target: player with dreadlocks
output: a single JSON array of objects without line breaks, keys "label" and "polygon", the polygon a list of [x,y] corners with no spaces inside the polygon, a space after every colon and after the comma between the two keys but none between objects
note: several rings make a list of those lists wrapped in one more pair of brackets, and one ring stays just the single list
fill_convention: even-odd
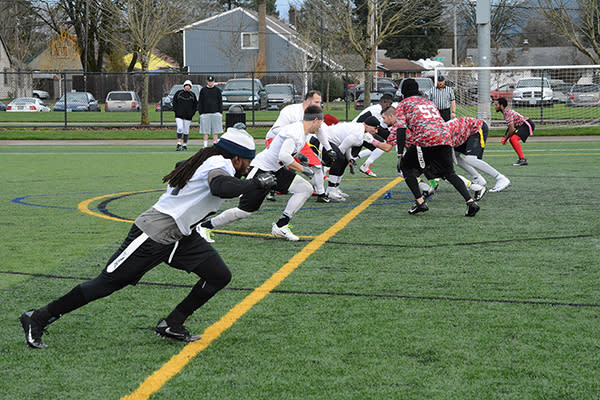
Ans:
[{"label": "player with dreadlocks", "polygon": [[201,336],[190,334],[184,325],[186,319],[231,281],[231,272],[215,249],[198,234],[196,227],[199,222],[219,209],[225,199],[237,197],[256,188],[268,189],[276,184],[274,176],[266,173],[247,180],[238,179],[247,174],[250,162],[255,157],[255,146],[253,138],[246,132],[242,125],[229,129],[214,146],[202,149],[189,159],[179,163],[162,181],[168,184],[166,191],[151,208],[139,215],[131,227],[127,237],[97,277],[78,285],[65,295],[36,310],[27,311],[20,316],[20,322],[25,332],[26,342],[31,348],[43,348],[48,347],[42,341],[43,330],[56,319],[93,301],[105,297],[129,284],[135,285],[145,273],[163,262],[174,268],[195,273],[200,278],[191,291],[173,310],[166,318],[160,319],[155,329],[156,335],[186,342],[198,340]]}]

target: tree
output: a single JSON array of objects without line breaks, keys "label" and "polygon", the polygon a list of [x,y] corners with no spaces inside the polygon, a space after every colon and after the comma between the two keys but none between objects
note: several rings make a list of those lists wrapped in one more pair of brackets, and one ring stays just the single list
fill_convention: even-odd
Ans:
[{"label": "tree", "polygon": [[80,51],[81,64],[86,72],[101,72],[103,68],[103,63],[106,56],[111,52],[112,46],[99,32],[109,29],[115,22],[106,11],[104,5],[112,2],[105,0],[32,0],[32,10],[38,18],[57,34],[61,34],[65,26],[73,26]]},{"label": "tree", "polygon": [[[418,12],[423,14],[423,25],[415,28],[405,30],[400,34],[391,36],[382,41],[379,47],[387,50],[386,55],[391,58],[406,58],[414,60],[435,56],[442,40],[446,33],[446,29],[442,23],[443,6],[441,0],[423,0],[418,2],[414,2],[413,10],[420,9]],[[393,4],[388,12],[393,14],[394,8]],[[366,24],[366,15],[364,15],[365,22]],[[364,0],[360,1],[364,4]]]},{"label": "tree", "polygon": [[544,14],[559,31],[581,52],[589,57],[595,65],[600,63],[600,2],[596,0],[537,0]]},{"label": "tree", "polygon": [[103,36],[110,40],[137,54],[142,68],[143,79],[141,100],[142,104],[141,125],[148,125],[148,96],[149,82],[148,67],[151,54],[161,39],[170,33],[182,27],[184,23],[187,1],[181,0],[121,0],[120,4],[106,1],[104,5],[106,12],[124,28],[126,35],[112,29],[104,31]]},{"label": "tree", "polygon": [[[415,2],[410,0],[368,0],[361,3],[348,0],[318,0],[319,12],[330,17],[334,25],[329,29],[338,29],[344,33],[345,38],[361,60],[364,72],[365,96],[365,105],[370,101],[371,79],[371,71],[375,69],[375,51],[385,40],[411,30],[424,27],[430,24],[429,20],[432,10],[415,7]],[[358,16],[366,13],[366,24],[364,24],[365,19]]]},{"label": "tree", "polygon": [[[524,21],[529,17],[529,0],[498,0],[491,6],[491,22],[490,27],[491,43],[491,47],[510,47],[514,45],[515,38],[520,31]],[[477,47],[476,3],[468,0],[461,0],[457,6],[458,20],[463,22],[458,28],[459,35],[461,38],[461,43],[460,48],[464,51],[469,47]]]},{"label": "tree", "polygon": [[43,46],[50,36],[43,26],[36,18],[32,10],[31,4],[25,0],[16,0],[12,1],[0,1],[0,15],[2,15],[3,22],[0,26],[0,34],[7,47],[15,68],[20,69],[24,68],[27,61],[33,57]]}]

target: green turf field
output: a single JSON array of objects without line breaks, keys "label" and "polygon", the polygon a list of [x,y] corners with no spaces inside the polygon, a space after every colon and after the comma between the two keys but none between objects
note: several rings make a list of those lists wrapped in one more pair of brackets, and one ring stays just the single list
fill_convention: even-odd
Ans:
[{"label": "green turf field", "polygon": [[[183,155],[165,146],[0,146],[1,177],[0,346],[0,399],[163,399],[340,399],[596,399],[600,391],[600,217],[600,142],[528,142],[523,146],[530,166],[513,167],[516,156],[510,147],[489,142],[485,159],[511,179],[512,185],[503,192],[486,194],[476,218],[465,218],[462,198],[447,184],[442,184],[427,213],[410,216],[411,195],[395,173],[395,154],[386,154],[373,166],[378,178],[347,174],[340,187],[351,196],[346,203],[319,204],[311,198],[291,223],[303,240],[295,243],[269,238],[270,224],[280,216],[288,196],[264,204],[262,210],[216,234],[216,247],[233,272],[233,281],[187,321],[190,332],[203,333],[203,339],[188,346],[155,337],[152,329],[188,292],[197,278],[162,265],[149,272],[137,287],[128,287],[69,314],[51,325],[43,340],[50,348],[37,351],[26,347],[18,318],[23,311],[46,304],[88,278],[95,277],[126,235],[131,219],[154,203],[164,187],[160,180]],[[388,184],[391,198],[383,198]]]}]

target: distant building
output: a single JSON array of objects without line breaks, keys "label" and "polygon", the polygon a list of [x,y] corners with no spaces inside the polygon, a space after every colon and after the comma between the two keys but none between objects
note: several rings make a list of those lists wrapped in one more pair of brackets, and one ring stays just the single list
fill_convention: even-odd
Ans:
[{"label": "distant building", "polygon": [[[182,28],[183,34],[183,56],[184,64],[190,73],[204,73],[235,74],[239,72],[245,72],[254,71],[259,53],[259,42],[258,37],[259,17],[257,12],[239,7],[196,22]],[[271,16],[266,16],[266,54],[265,67],[266,71],[282,72],[291,71],[307,70],[312,62],[320,60],[321,53],[318,47],[302,42],[299,38],[294,28]],[[339,69],[343,68],[326,55],[323,60],[326,68]]]},{"label": "distant building", "polygon": [[[551,47],[533,47],[526,46],[515,48],[491,48],[492,61],[491,62],[492,66],[559,66],[582,65],[588,65],[593,64],[592,60],[587,56],[582,53],[573,46]],[[467,51],[467,60],[469,64],[476,65],[478,58],[478,49],[470,47]]]}]

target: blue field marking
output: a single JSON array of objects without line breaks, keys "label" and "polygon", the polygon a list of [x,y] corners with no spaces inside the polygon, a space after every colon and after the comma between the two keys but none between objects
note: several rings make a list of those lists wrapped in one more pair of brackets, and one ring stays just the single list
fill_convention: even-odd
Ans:
[{"label": "blue field marking", "polygon": [[53,196],[51,195],[29,195],[27,196],[18,197],[16,198],[11,200],[11,202],[21,205],[36,207],[47,208],[59,209],[70,210],[76,210],[76,208],[72,207],[56,206],[37,204],[32,203],[23,201],[25,199],[29,199],[27,198],[46,196]]}]

